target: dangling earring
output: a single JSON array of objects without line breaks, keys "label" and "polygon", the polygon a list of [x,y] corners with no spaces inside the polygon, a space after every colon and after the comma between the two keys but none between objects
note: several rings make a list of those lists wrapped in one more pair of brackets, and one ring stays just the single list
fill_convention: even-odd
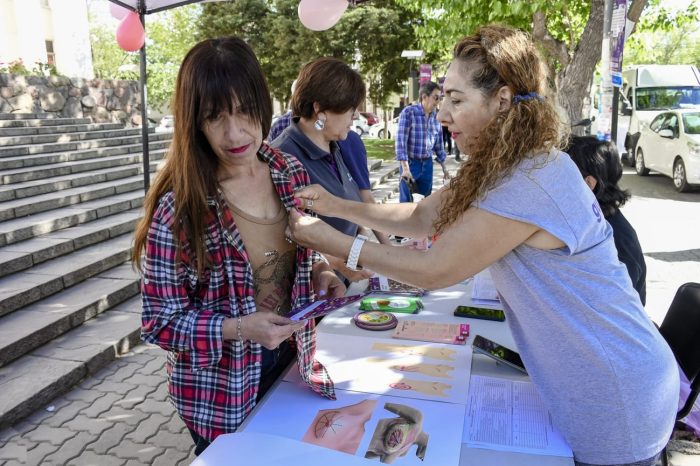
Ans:
[{"label": "dangling earring", "polygon": [[321,119],[320,115],[319,117],[314,123],[314,127],[317,131],[321,131],[324,129],[325,125],[325,118]]}]

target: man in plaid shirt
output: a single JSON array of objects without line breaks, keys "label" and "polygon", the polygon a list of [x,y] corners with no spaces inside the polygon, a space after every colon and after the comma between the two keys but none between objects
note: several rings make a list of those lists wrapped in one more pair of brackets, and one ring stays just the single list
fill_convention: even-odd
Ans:
[{"label": "man in plaid shirt", "polygon": [[395,143],[396,158],[400,163],[400,202],[413,202],[412,194],[417,193],[427,197],[432,191],[433,169],[432,152],[436,154],[438,163],[442,166],[444,178],[449,180],[449,174],[445,164],[446,154],[444,148],[442,136],[442,128],[436,117],[436,111],[440,97],[440,89],[436,83],[430,81],[421,85],[419,92],[419,103],[408,106],[402,110],[399,119]]}]

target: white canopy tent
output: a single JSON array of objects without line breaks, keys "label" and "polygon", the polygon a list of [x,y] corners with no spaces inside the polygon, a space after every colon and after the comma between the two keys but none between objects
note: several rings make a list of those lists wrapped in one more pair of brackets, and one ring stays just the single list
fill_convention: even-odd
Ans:
[{"label": "white canopy tent", "polygon": [[[150,163],[149,153],[148,120],[146,85],[146,48],[145,43],[140,50],[140,81],[141,103],[143,167],[144,173],[144,190],[148,191],[150,184],[150,173],[149,169]],[[213,1],[223,1],[221,0],[108,0],[111,2],[139,14],[141,21],[145,28],[145,16],[149,14],[189,4]]]}]

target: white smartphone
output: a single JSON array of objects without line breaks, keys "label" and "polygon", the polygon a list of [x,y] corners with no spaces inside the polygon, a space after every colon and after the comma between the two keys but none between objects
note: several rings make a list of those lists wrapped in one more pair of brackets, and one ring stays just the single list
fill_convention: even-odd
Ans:
[{"label": "white smartphone", "polygon": [[474,351],[488,356],[513,368],[527,374],[524,364],[518,353],[512,350],[479,335],[476,335],[472,345]]}]

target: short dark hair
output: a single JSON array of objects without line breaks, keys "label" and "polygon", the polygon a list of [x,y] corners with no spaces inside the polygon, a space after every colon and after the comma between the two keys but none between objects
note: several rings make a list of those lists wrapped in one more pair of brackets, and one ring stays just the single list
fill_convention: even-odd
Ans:
[{"label": "short dark hair", "polygon": [[423,95],[430,96],[435,89],[439,89],[439,88],[438,84],[432,81],[428,81],[420,85],[419,92],[419,99],[421,99]]},{"label": "short dark hair", "polygon": [[572,136],[565,150],[577,166],[583,177],[592,176],[597,182],[593,192],[599,203],[605,217],[613,215],[630,197],[629,191],[620,189],[618,183],[622,176],[623,170],[618,151],[613,143],[599,140],[593,136]]},{"label": "short dark hair", "polygon": [[292,96],[291,107],[293,115],[310,119],[314,114],[314,101],[319,104],[319,111],[328,111],[336,113],[342,113],[354,108],[357,108],[365,97],[366,90],[365,85],[360,74],[341,60],[331,57],[321,57],[310,62],[303,66],[299,74],[295,91]]}]

